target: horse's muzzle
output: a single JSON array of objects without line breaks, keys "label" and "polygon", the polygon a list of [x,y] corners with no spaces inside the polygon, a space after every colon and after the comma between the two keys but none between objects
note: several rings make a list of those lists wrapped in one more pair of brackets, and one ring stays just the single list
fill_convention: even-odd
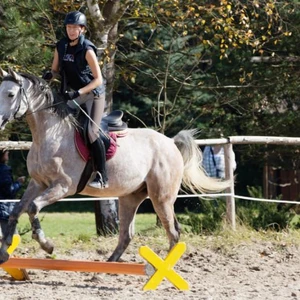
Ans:
[{"label": "horse's muzzle", "polygon": [[9,119],[7,118],[2,117],[4,116],[0,116],[0,130],[4,130],[6,125],[9,121]]}]

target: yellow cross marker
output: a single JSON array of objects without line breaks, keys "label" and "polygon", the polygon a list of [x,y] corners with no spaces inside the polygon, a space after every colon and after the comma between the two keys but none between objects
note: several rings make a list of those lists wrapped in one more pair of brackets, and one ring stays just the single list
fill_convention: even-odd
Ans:
[{"label": "yellow cross marker", "polygon": [[[27,272],[25,269],[7,268],[3,268],[3,270],[4,270],[9,274],[16,280],[22,280],[29,279]],[[11,246],[7,249],[8,254],[12,254],[19,244],[21,240],[20,235],[14,233]],[[1,264],[0,267],[1,269]]]},{"label": "yellow cross marker", "polygon": [[145,285],[142,290],[155,290],[164,278],[166,278],[176,287],[180,290],[189,290],[189,286],[187,282],[178,274],[172,269],[173,267],[185,251],[186,249],[186,243],[180,242],[175,245],[172,249],[167,256],[165,260],[162,259],[147,246],[142,246],[139,251],[140,255],[150,263],[156,270],[156,271]]}]

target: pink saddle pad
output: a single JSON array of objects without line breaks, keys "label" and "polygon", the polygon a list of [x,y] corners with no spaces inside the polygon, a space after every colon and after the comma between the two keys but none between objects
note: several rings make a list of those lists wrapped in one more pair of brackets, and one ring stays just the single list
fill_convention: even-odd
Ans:
[{"label": "pink saddle pad", "polygon": [[[76,148],[78,152],[84,161],[88,161],[91,157],[90,152],[88,148],[85,144],[83,139],[79,132],[76,129],[75,131],[75,136],[74,136]],[[111,139],[110,146],[107,151],[106,154],[106,160],[108,160],[112,158],[116,152],[117,148],[117,138],[120,137],[124,136],[124,134],[120,135],[116,134],[118,133],[110,132],[109,135]]]}]

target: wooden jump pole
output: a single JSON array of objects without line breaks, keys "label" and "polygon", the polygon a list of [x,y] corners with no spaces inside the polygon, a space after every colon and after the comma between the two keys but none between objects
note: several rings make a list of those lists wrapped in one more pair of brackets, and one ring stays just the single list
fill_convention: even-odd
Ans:
[{"label": "wooden jump pole", "polygon": [[3,263],[0,267],[6,268],[27,269],[57,270],[67,271],[88,272],[102,273],[119,274],[142,275],[149,275],[153,274],[153,269],[150,265],[142,264],[131,263],[109,262],[88,261],[60,260],[44,259],[22,258],[10,258],[7,262]]},{"label": "wooden jump pole", "polygon": [[[185,251],[186,247],[185,243],[181,242],[175,245],[164,260],[162,259],[148,247],[144,246],[140,248],[140,255],[148,262],[147,264],[125,263],[114,262],[82,261],[42,259],[26,258],[11,258],[6,262],[0,265],[2,268],[16,280],[30,280],[26,269],[34,269],[67,271],[82,272],[91,272],[113,274],[146,275],[151,277],[142,290],[151,290],[156,289],[159,283],[166,277],[176,287],[181,290],[185,290],[189,289],[189,285],[180,275],[175,272],[172,268]],[[20,235],[14,234],[12,239],[12,243],[7,250],[10,255],[12,253],[20,243]]]}]

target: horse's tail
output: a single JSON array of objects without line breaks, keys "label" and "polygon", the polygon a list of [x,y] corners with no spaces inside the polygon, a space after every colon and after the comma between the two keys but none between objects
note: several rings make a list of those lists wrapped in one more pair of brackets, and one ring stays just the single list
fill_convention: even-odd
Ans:
[{"label": "horse's tail", "polygon": [[197,132],[197,130],[182,130],[174,137],[174,141],[176,145],[180,151],[182,155],[184,163],[184,173],[183,177],[182,186],[187,188],[191,191],[196,194],[199,192],[204,193],[211,193],[218,192],[222,191],[230,186],[230,182],[215,178],[209,177],[206,173],[202,166],[202,152],[201,150],[194,140],[194,136]]}]

